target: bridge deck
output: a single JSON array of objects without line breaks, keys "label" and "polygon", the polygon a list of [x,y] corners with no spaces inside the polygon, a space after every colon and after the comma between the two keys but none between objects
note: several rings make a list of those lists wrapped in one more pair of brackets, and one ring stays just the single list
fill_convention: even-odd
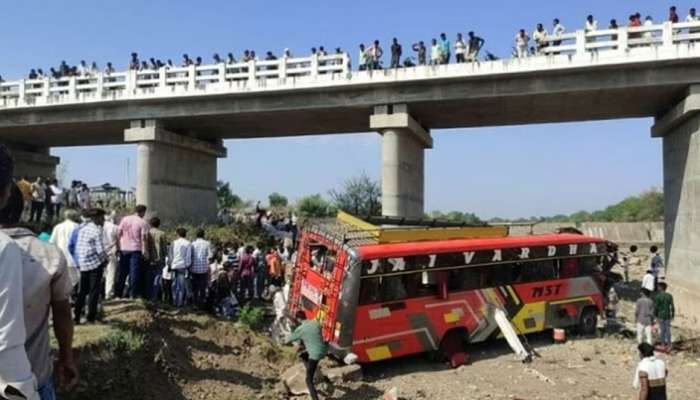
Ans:
[{"label": "bridge deck", "polygon": [[122,143],[124,130],[133,119],[160,119],[173,131],[194,134],[203,138],[237,138],[369,131],[368,118],[374,105],[406,102],[417,121],[429,128],[469,127],[633,117],[656,116],[682,97],[688,85],[700,81],[697,63],[700,58],[700,23],[665,24],[656,26],[587,32],[581,31],[547,39],[551,44],[538,56],[471,63],[416,67],[369,71],[352,71],[347,54],[207,66],[124,72],[118,74],[8,82],[0,83],[0,138],[26,144],[28,136],[49,146],[112,143]]}]

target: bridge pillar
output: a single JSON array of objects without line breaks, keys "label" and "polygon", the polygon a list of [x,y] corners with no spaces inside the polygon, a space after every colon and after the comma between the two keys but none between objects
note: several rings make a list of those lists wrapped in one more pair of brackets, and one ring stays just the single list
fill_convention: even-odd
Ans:
[{"label": "bridge pillar", "polygon": [[664,210],[665,218],[665,255],[670,290],[674,295],[679,314],[688,318],[688,322],[695,327],[700,327],[700,246],[700,170],[700,84],[689,87],[687,97],[665,115],[657,119],[652,131],[653,137],[663,137]]},{"label": "bridge pillar", "polygon": [[432,138],[429,132],[409,115],[406,104],[375,107],[374,113],[370,118],[370,128],[378,131],[382,136],[382,215],[414,218],[423,216],[424,210],[424,150],[433,146]]},{"label": "bridge pillar", "polygon": [[48,177],[55,177],[56,173],[56,168],[60,161],[60,158],[50,155],[48,148],[27,147],[8,145],[9,148],[15,160],[15,175],[18,177],[26,176],[33,180],[36,176]]},{"label": "bridge pillar", "polygon": [[198,223],[215,220],[217,211],[216,185],[217,181],[217,158],[225,157],[227,152],[220,140],[214,143],[204,141],[166,131],[159,122],[154,120],[138,120],[131,123],[131,128],[125,130],[125,142],[137,143],[137,186],[136,197],[137,203],[146,205],[151,211],[165,222],[187,222]]}]

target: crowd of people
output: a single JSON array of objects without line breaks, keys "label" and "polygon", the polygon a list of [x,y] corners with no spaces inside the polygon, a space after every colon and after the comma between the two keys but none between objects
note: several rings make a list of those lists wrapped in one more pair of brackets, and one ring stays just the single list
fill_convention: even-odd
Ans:
[{"label": "crowd of people", "polygon": [[[415,55],[402,59],[404,49],[396,37],[390,43],[390,58],[388,68],[411,67],[417,65],[433,65],[450,64],[453,53],[455,63],[476,62],[485,43],[484,39],[471,31],[465,36],[458,32],[452,44],[446,34],[442,33],[430,41],[429,48],[423,40],[413,43],[411,48]],[[531,35],[524,29],[519,29],[515,37],[512,56],[519,58],[545,54],[547,47],[560,45],[562,41],[555,39],[567,33],[566,29],[559,19],[555,18],[549,32],[541,22],[537,24]],[[56,67],[52,67],[46,72],[41,67],[29,70],[28,79],[40,79],[47,76],[56,79],[67,77],[89,77],[97,75],[100,71],[97,62],[88,63],[82,59],[78,65],[70,65],[64,60]],[[358,70],[375,70],[384,68],[384,52],[379,40],[374,40],[370,45],[359,44]],[[259,58],[254,50],[245,49],[238,58],[230,51],[225,58],[216,53],[210,58],[213,64],[228,64],[245,63],[260,59],[268,61],[294,57],[287,47],[279,57],[272,51],[267,51],[263,57]],[[134,51],[128,62],[128,69],[139,71],[156,71],[162,68],[173,68],[179,65],[170,59],[164,60],[152,57],[143,59]],[[627,27],[651,26],[654,22],[651,16],[642,17],[640,12],[629,15]],[[191,57],[187,54],[183,54],[179,67],[202,66],[204,61],[201,56]],[[598,22],[592,15],[588,15],[583,23],[586,33],[600,29]],[[669,10],[668,21],[675,23],[681,22],[676,7],[672,6]],[[311,55],[321,57],[329,54],[323,46],[310,48]],[[695,8],[690,8],[685,22],[696,22],[700,20]],[[108,61],[102,71],[107,77],[115,72],[115,67]],[[631,33],[629,38],[652,37],[652,32]],[[612,30],[620,27],[616,19],[611,19],[607,27]],[[486,59],[490,60],[497,59],[493,54],[487,52]],[[341,47],[337,47],[334,54],[345,54]],[[692,33],[699,33],[700,29],[695,28],[688,30]]]},{"label": "crowd of people", "polygon": [[[547,31],[542,23],[538,23],[533,31],[532,36],[528,34],[526,29],[520,29],[515,36],[513,51],[513,57],[522,58],[535,55],[545,54],[548,47],[561,45],[562,40],[556,40],[566,33],[566,29],[559,19],[555,18],[552,23],[552,27],[551,31]],[[648,27],[654,25],[654,21],[651,15],[647,15],[643,20],[641,13],[637,12],[629,16],[627,26],[632,28],[645,26]],[[584,32],[593,32],[599,30],[599,26],[598,22],[593,15],[588,15],[584,22]],[[681,22],[677,11],[677,7],[671,6],[669,9],[669,15],[667,21],[674,23]],[[634,32],[629,34],[629,39],[650,38],[654,37],[652,32]],[[696,22],[700,21],[695,8],[690,8],[684,22]],[[607,27],[608,30],[615,30],[621,27],[616,19],[611,19]],[[700,29],[696,28],[690,28],[689,33],[699,33]],[[616,40],[617,35],[613,34],[611,36],[612,40]],[[530,46],[532,42],[535,46]]]},{"label": "crowd of people", "polygon": [[[53,362],[49,344],[49,325],[53,326],[59,349],[55,372],[60,384],[70,388],[77,382],[78,373],[72,350],[73,327],[78,324],[99,322],[102,300],[116,298],[140,298],[181,308],[194,307],[228,318],[234,318],[245,303],[273,300],[279,320],[283,314],[289,290],[288,265],[294,257],[294,229],[291,218],[276,218],[262,209],[255,220],[261,228],[275,232],[278,239],[246,245],[235,239],[221,243],[208,241],[204,229],[189,232],[184,228],[177,228],[175,237],[170,240],[157,217],[146,219],[147,208],[137,204],[132,214],[121,217],[114,211],[109,212],[90,201],[89,190],[82,182],[73,182],[70,189],[61,190],[55,181],[38,178],[13,180],[14,162],[8,149],[0,144],[0,398],[55,399]],[[39,222],[53,227],[43,239],[27,227],[37,228]],[[62,213],[64,220],[54,226],[55,216]],[[50,196],[63,197],[62,201],[55,201]],[[46,202],[52,205],[44,210]]]}]

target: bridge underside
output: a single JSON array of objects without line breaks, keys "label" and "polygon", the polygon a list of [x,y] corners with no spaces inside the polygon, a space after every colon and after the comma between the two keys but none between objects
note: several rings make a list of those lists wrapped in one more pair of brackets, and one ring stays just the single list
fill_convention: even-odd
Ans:
[{"label": "bridge underside", "polygon": [[368,122],[374,106],[385,104],[408,104],[413,117],[424,127],[432,129],[550,123],[656,116],[668,110],[671,105],[682,99],[689,84],[700,82],[700,69],[685,60],[653,63],[627,68],[595,67],[556,71],[436,80],[308,89],[301,92],[287,91],[182,97],[123,102],[97,103],[4,110],[0,123],[0,136],[5,141],[29,144],[39,142],[48,147],[123,143],[123,133],[132,120],[158,119],[170,131],[206,140],[365,132],[371,131]]}]

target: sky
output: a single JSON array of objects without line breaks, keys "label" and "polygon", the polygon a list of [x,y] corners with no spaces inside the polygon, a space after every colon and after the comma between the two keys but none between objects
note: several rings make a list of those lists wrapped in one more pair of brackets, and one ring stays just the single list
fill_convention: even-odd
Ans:
[{"label": "sky", "polygon": [[[270,49],[278,55],[287,47],[297,56],[308,54],[310,47],[344,48],[355,58],[357,45],[378,39],[387,46],[392,37],[400,38],[406,56],[412,43],[446,33],[450,37],[473,30],[486,39],[485,49],[499,56],[508,55],[515,32],[522,27],[531,32],[539,21],[550,29],[552,18],[559,17],[568,30],[580,29],[587,14],[593,14],[604,27],[612,17],[623,23],[633,11],[653,16],[656,22],[667,18],[668,5],[677,5],[682,19],[693,4],[689,1],[664,2],[647,0],[531,1],[513,0],[421,2],[406,0],[301,1],[249,1],[211,0],[204,2],[173,0],[70,1],[4,1],[0,29],[0,73],[6,81],[24,77],[30,68],[48,69],[64,60],[75,66],[81,59],[101,65],[111,60],[118,69],[124,69],[132,50],[144,57],[179,60],[183,52],[209,60],[214,52],[239,54],[250,48],[260,55]],[[650,137],[651,118],[578,123],[442,130],[432,130],[435,147],[426,153],[426,211],[471,211],[484,218],[547,215],[599,209],[647,189],[662,186],[661,141]],[[339,187],[347,178],[364,173],[378,180],[380,176],[381,142],[379,134],[368,132],[358,134],[247,140],[226,140],[230,156],[219,161],[219,179],[230,182],[235,192],[245,199],[264,200],[270,192],[280,192],[292,200],[316,192],[327,196],[328,190]],[[107,182],[124,187],[136,184],[135,145],[56,148],[51,153],[61,157],[68,179],[79,179],[95,185]]]}]

